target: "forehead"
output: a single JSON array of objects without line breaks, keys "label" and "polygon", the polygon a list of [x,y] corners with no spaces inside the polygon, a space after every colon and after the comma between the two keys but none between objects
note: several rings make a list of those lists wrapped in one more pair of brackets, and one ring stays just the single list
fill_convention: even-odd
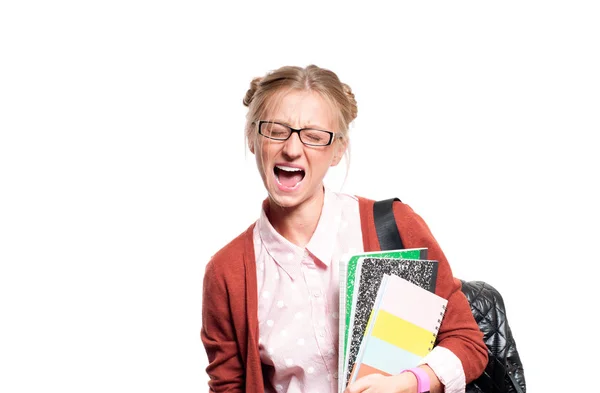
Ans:
[{"label": "forehead", "polygon": [[318,93],[313,91],[302,91],[294,90],[275,94],[267,103],[267,118],[270,120],[284,122],[294,127],[317,126],[329,129],[332,129],[334,125],[334,109],[332,105]]}]

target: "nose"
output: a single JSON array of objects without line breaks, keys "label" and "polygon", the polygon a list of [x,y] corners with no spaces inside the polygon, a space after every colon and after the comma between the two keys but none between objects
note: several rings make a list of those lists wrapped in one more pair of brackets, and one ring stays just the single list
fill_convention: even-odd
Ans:
[{"label": "nose", "polygon": [[298,133],[292,133],[289,139],[284,142],[283,150],[282,152],[288,159],[292,160],[298,158],[302,153],[303,148],[303,144],[300,139]]}]

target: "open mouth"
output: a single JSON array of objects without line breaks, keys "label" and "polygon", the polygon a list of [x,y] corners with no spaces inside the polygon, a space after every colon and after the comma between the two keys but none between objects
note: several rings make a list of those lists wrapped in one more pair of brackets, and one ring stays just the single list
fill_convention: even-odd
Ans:
[{"label": "open mouth", "polygon": [[280,165],[276,165],[274,168],[275,177],[279,185],[287,189],[295,189],[305,177],[305,171],[299,168]]}]

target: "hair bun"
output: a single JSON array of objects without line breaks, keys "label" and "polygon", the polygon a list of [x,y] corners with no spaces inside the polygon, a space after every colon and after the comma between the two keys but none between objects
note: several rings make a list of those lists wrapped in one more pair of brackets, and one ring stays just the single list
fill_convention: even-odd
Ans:
[{"label": "hair bun", "polygon": [[357,116],[358,109],[357,108],[357,104],[354,93],[353,94],[352,90],[348,84],[342,83],[343,90],[348,99],[349,100],[352,119],[353,121]]},{"label": "hair bun", "polygon": [[259,86],[259,85],[263,78],[261,77],[257,77],[252,80],[250,84],[250,88],[247,91],[245,96],[243,100],[243,104],[247,107],[249,107]]}]

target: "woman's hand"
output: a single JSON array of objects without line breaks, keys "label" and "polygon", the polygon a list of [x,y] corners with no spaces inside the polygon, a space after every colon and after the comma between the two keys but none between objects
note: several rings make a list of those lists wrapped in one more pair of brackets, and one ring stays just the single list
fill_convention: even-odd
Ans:
[{"label": "woman's hand", "polygon": [[359,379],[347,387],[344,393],[359,393],[363,392],[368,393],[417,393],[417,381],[415,376],[409,372],[405,372],[398,375],[390,376],[384,376],[380,374],[370,374]]}]

